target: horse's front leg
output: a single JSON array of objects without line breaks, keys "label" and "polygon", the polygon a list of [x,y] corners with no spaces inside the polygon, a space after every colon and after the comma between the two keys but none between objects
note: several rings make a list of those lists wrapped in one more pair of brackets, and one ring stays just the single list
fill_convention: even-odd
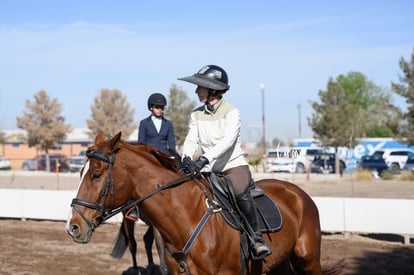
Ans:
[{"label": "horse's front leg", "polygon": [[127,247],[129,248],[132,259],[133,265],[121,273],[124,275],[134,274],[132,275],[140,274],[137,263],[136,256],[137,244],[134,235],[135,222],[127,219],[124,216],[123,219],[118,236],[113,249],[111,253],[111,256],[118,259],[122,258]]},{"label": "horse's front leg", "polygon": [[145,248],[146,253],[148,261],[148,265],[149,273],[151,274],[152,269],[156,268],[153,260],[152,250],[153,240],[154,242],[153,226],[149,225],[147,230],[143,237]]},{"label": "horse's front leg", "polygon": [[133,221],[128,220],[124,218],[123,222],[126,228],[127,233],[129,242],[128,243],[132,259],[133,263],[133,268],[138,268],[138,266],[136,258],[137,245],[134,234],[135,224],[135,222]]},{"label": "horse's front leg", "polygon": [[161,235],[159,231],[155,228],[153,228],[153,236],[155,240],[157,249],[159,255],[160,263],[160,270],[163,275],[165,275],[170,274],[165,260],[165,244]]}]

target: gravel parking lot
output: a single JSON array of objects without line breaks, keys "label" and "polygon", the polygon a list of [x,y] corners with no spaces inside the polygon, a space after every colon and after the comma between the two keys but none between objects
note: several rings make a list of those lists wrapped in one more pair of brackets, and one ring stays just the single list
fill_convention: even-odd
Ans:
[{"label": "gravel parking lot", "polygon": [[[253,173],[254,179],[273,178],[286,180],[294,183],[303,189],[312,196],[333,197],[350,197],[373,198],[385,198],[414,199],[414,181],[386,180],[381,179],[365,180],[356,180],[354,173],[344,173],[343,177],[333,174],[309,174],[269,173]],[[0,171],[0,188],[31,189],[76,190],[80,181],[79,173],[55,173],[37,172],[15,171]]]}]

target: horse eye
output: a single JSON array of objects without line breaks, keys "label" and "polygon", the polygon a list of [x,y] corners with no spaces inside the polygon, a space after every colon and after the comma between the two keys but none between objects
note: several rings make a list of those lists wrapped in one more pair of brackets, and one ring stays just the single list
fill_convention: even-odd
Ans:
[{"label": "horse eye", "polygon": [[96,172],[92,173],[92,180],[98,180],[100,178],[101,174],[100,175],[99,171],[94,171]]}]

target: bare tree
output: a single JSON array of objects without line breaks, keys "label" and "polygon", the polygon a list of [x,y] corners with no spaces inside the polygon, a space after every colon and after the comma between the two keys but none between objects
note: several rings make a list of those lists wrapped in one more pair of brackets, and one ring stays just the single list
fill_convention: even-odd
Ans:
[{"label": "bare tree", "polygon": [[92,118],[86,120],[90,133],[88,134],[90,138],[94,138],[100,129],[109,136],[113,136],[121,131],[124,137],[129,137],[136,127],[136,123],[134,120],[134,113],[135,111],[128,102],[126,96],[123,95],[121,91],[114,89],[113,90],[107,89],[102,89],[94,99],[94,104],[91,106]]},{"label": "bare tree", "polygon": [[50,171],[49,149],[53,149],[59,142],[66,139],[67,134],[71,129],[70,124],[64,124],[65,119],[61,114],[63,110],[63,106],[59,103],[57,99],[51,99],[43,89],[36,94],[34,96],[34,101],[26,100],[25,104],[26,108],[21,117],[16,117],[17,121],[17,126],[22,129],[26,130],[27,134],[26,140],[30,148],[31,147],[35,147],[40,150],[45,152],[46,156],[46,171]]}]

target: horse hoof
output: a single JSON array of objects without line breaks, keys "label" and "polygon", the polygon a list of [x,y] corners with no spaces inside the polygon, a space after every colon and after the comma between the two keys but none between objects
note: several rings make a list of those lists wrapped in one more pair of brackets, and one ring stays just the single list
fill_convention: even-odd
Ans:
[{"label": "horse hoof", "polygon": [[138,267],[129,267],[128,269],[122,272],[122,275],[141,275],[140,271]]},{"label": "horse hoof", "polygon": [[147,266],[147,274],[150,275],[155,275],[164,274],[161,271],[160,267],[158,265],[154,264]]}]

